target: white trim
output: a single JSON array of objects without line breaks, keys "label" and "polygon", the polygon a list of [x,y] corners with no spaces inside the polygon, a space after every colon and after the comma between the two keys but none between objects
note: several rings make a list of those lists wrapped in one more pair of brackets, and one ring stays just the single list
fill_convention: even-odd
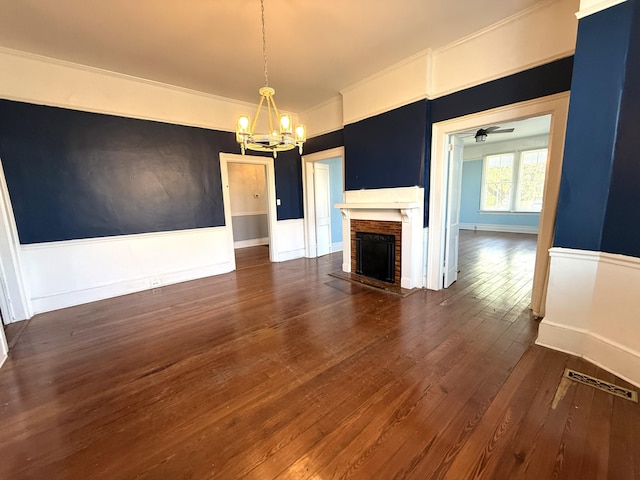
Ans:
[{"label": "white trim", "polygon": [[302,258],[305,256],[305,250],[301,248],[302,249],[297,249],[279,252],[277,262],[282,262]]},{"label": "white trim", "polygon": [[428,249],[427,254],[427,288],[437,290],[443,288],[443,275],[447,182],[447,153],[448,137],[456,132],[475,129],[479,126],[552,114],[549,143],[549,156],[545,184],[545,200],[541,213],[532,298],[532,308],[535,314],[544,314],[544,294],[546,289],[548,262],[548,249],[552,243],[559,187],[561,164],[565,133],[569,94],[565,92],[559,94],[506,106],[441,122],[435,123],[432,129],[432,143],[430,181]]},{"label": "white trim", "polygon": [[8,343],[5,336],[4,329],[2,325],[0,325],[0,368],[6,360],[8,356],[8,349],[9,351]]},{"label": "white trim", "polygon": [[331,249],[331,253],[343,251],[343,243],[342,241],[340,242],[336,242],[332,243],[330,249]]},{"label": "white trim", "polygon": [[158,287],[230,272],[235,269],[235,262],[232,255],[232,261],[209,264],[178,271],[164,272],[160,275],[148,275],[136,278],[132,278],[122,281],[96,285],[86,288],[57,292],[32,298],[33,311],[39,313],[56,310],[63,308],[150,289],[155,283]]},{"label": "white trim", "polygon": [[315,190],[313,178],[313,172],[312,163],[335,158],[340,158],[342,161],[342,191],[344,191],[345,172],[344,174],[345,162],[344,146],[326,150],[301,156],[302,172],[304,235],[304,251],[303,256],[309,258],[313,258],[317,257],[315,222]]},{"label": "white trim", "polygon": [[608,252],[590,251],[558,247],[554,247],[549,250],[550,257],[552,257],[589,261],[619,266],[636,270],[640,270],[640,258],[626,256],[626,255],[607,253]]},{"label": "white trim", "polygon": [[540,324],[536,344],[582,357],[635,385],[640,386],[640,326],[637,322],[640,306],[636,287],[640,281],[640,258],[608,253],[554,247],[550,249],[551,263],[547,304],[547,315]]},{"label": "white trim", "polygon": [[31,318],[33,314],[32,304],[29,300],[29,293],[21,257],[21,248],[14,215],[3,166],[0,160],[0,278],[1,286],[0,299],[0,308],[5,316],[4,323],[10,323]]},{"label": "white trim", "polygon": [[640,371],[640,353],[628,348],[623,345],[584,329],[559,324],[545,320],[540,324],[538,337],[534,344],[583,358],[624,380],[640,388],[640,378],[633,373]]},{"label": "white trim", "polygon": [[[268,216],[268,234],[270,247],[269,252],[270,261],[274,262],[278,261],[278,252],[277,217],[274,160],[272,157],[268,157],[220,153],[220,160],[224,208],[225,212],[225,224],[228,228],[228,237],[229,247],[233,253],[234,247],[230,199],[228,169],[227,163],[239,163],[259,165],[265,166],[266,173]],[[235,270],[235,258],[234,260],[234,268]]]},{"label": "white trim", "polygon": [[580,0],[580,10],[575,14],[578,19],[581,19],[585,17],[599,12],[609,8],[625,2],[627,0]]},{"label": "white trim", "polygon": [[401,275],[400,284],[403,289],[423,288],[424,268],[424,241],[422,237],[423,233],[424,188],[415,186],[378,189],[369,189],[345,191],[345,203],[336,205],[341,211],[343,219],[343,272],[351,273],[351,220],[372,220],[401,222],[402,241],[400,265]]},{"label": "white trim", "polygon": [[553,3],[556,0],[546,0],[535,4],[510,16],[503,19],[482,29],[476,31],[466,36],[459,38],[452,42],[442,47],[436,49],[432,52],[435,55],[456,47],[482,36],[490,32],[521,18],[525,17],[535,11],[545,7],[549,4]]},{"label": "white trim", "polygon": [[268,215],[268,211],[259,211],[255,212],[235,212],[230,215],[233,217],[251,216],[264,215]]},{"label": "white trim", "polygon": [[[278,221],[276,227],[278,232],[279,244],[279,250],[275,252],[275,261],[280,262],[287,261],[304,257],[304,219],[298,218]],[[276,249],[270,245],[270,256],[272,250]]]},{"label": "white trim", "polygon": [[[143,85],[150,86],[218,102],[230,103],[239,107],[254,110],[256,105],[252,103],[165,83],[86,65],[4,47],[0,46],[0,54],[3,54],[28,60],[99,75]],[[45,102],[19,96],[8,95],[4,93],[3,97],[10,100],[23,101],[75,110],[156,121],[203,128],[214,128],[210,125],[197,122],[186,122],[181,119],[179,123],[170,121],[163,117],[133,114],[128,112],[124,113],[120,111],[51,101]],[[216,130],[233,132],[233,125],[223,130],[219,125]]]},{"label": "white trim", "polygon": [[431,49],[427,48],[401,60],[367,77],[345,87],[339,90],[343,96],[369,83],[374,80],[384,77],[387,74],[395,71],[400,67],[408,65],[417,60],[423,57],[426,59],[430,57],[433,53]]},{"label": "white trim", "polygon": [[349,120],[344,123],[345,126],[356,123],[369,118],[377,116],[422,100],[428,99],[427,94],[422,94],[402,99],[402,101],[391,103],[379,108],[367,111],[366,113],[349,118]]},{"label": "white trim", "polygon": [[459,228],[465,230],[489,231],[492,232],[518,233],[529,234],[538,234],[538,227],[528,226],[511,225],[491,224],[482,224],[464,223],[460,223]]},{"label": "white trim", "polygon": [[249,247],[265,245],[269,245],[269,237],[263,237],[261,238],[251,239],[239,241],[234,241],[234,249],[240,249]]},{"label": "white trim", "polygon": [[25,246],[21,251],[25,276],[30,288],[30,298],[34,313],[38,313],[143,290],[210,275],[229,272],[234,269],[233,250],[227,246],[228,228],[222,226],[180,231],[98,238],[65,242],[56,242]]},{"label": "white trim", "polygon": [[150,232],[144,233],[120,235],[97,237],[59,241],[46,242],[21,245],[20,247],[22,251],[41,250],[48,250],[58,248],[66,248],[74,246],[98,244],[120,242],[127,242],[133,239],[158,238],[175,238],[181,236],[189,236],[199,232],[213,232],[225,227],[205,227],[207,228],[186,229],[170,231]]}]

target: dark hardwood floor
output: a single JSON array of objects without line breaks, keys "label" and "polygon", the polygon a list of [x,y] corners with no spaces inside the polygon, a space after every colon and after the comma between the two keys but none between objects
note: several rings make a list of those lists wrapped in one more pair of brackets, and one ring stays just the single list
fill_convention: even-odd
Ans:
[{"label": "dark hardwood floor", "polygon": [[22,328],[6,363],[0,370],[0,479],[327,479],[331,478],[410,479],[640,479],[640,408],[637,404],[574,382],[552,408],[552,403],[565,366],[623,385],[629,385],[581,359],[533,345],[538,326],[528,310],[536,238],[528,235],[461,232],[459,280],[447,291],[421,291],[405,298],[327,276],[341,267],[341,254],[269,265],[266,246],[238,251],[236,272],[38,315]]}]

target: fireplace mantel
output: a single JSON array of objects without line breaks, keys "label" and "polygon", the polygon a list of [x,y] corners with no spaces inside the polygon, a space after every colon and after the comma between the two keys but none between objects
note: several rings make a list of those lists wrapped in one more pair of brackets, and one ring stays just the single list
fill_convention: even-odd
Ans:
[{"label": "fireplace mantel", "polygon": [[414,202],[388,202],[384,203],[378,202],[373,202],[371,203],[343,203],[335,204],[335,208],[346,209],[394,209],[398,210],[405,209],[414,209],[419,208],[421,204]]},{"label": "fireplace mantel", "polygon": [[345,191],[344,203],[338,203],[333,206],[340,209],[343,217],[343,272],[351,273],[351,244],[349,240],[351,236],[351,220],[397,221],[402,223],[400,263],[401,287],[409,289],[423,287],[423,225],[424,189],[417,187],[398,187],[385,189],[368,189]]},{"label": "fireplace mantel", "polygon": [[337,208],[339,208],[344,218],[347,219],[351,217],[351,210],[387,210],[398,211],[404,223],[410,221],[412,211],[421,207],[421,204],[416,202],[372,202],[370,203],[341,203],[333,205]]}]

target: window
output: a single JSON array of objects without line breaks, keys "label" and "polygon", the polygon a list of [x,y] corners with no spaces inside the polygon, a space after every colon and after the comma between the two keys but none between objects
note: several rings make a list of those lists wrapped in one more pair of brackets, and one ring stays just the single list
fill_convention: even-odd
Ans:
[{"label": "window", "polygon": [[547,156],[547,148],[520,152],[513,152],[486,156],[484,160],[481,199],[481,211],[512,212],[541,212]]}]

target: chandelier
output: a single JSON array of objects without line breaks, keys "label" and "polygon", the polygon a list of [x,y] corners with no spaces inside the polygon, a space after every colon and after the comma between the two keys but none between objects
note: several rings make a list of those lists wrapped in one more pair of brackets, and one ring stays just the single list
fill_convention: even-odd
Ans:
[{"label": "chandelier", "polygon": [[[262,41],[263,49],[264,75],[265,79],[264,86],[259,89],[260,99],[253,121],[250,119],[249,115],[239,115],[236,130],[236,138],[241,147],[242,155],[247,150],[272,152],[275,159],[277,156],[277,152],[291,150],[297,146],[301,155],[303,144],[306,139],[306,130],[304,125],[297,125],[293,130],[292,118],[290,114],[280,114],[274,101],[275,90],[268,85],[268,77],[264,12],[264,0],[261,0]],[[268,117],[269,133],[255,133],[256,125],[263,106],[266,106]]]}]

